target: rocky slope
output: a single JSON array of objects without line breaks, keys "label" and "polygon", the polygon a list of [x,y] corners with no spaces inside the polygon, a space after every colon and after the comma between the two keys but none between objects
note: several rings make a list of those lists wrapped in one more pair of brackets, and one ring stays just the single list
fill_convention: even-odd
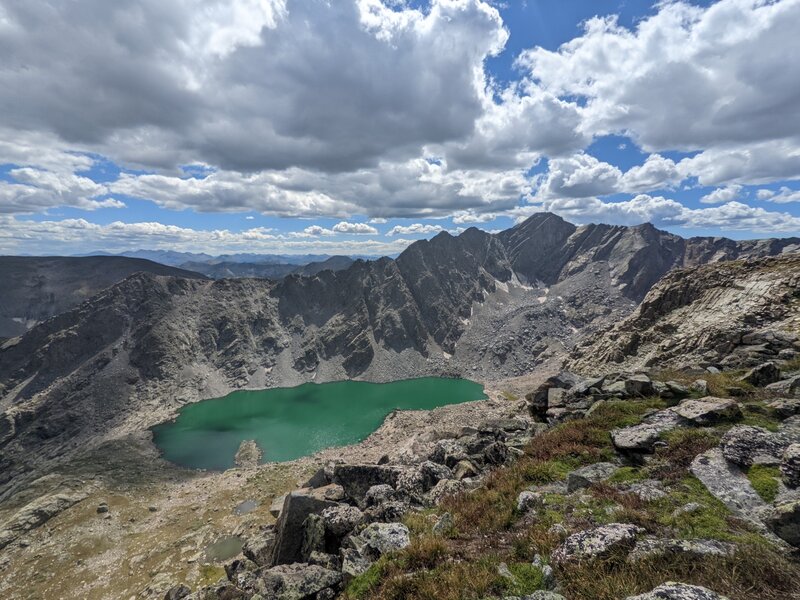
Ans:
[{"label": "rocky slope", "polygon": [[751,366],[771,357],[790,355],[800,330],[800,254],[794,253],[778,257],[711,265],[672,272],[656,284],[631,316],[610,328],[601,332],[577,347],[568,363],[570,368],[579,372],[588,372],[648,368],[658,365],[662,368],[696,366],[713,367]]},{"label": "rocky slope", "polygon": [[21,335],[38,323],[72,308],[103,290],[137,272],[188,278],[202,278],[202,276],[186,270],[167,266],[147,260],[121,257],[27,257],[5,256],[0,258],[0,280],[4,281],[0,293],[0,338],[8,338]]},{"label": "rocky slope", "polygon": [[354,261],[348,256],[333,256],[323,261],[315,262],[300,265],[293,263],[239,262],[229,261],[192,261],[181,264],[181,268],[203,274],[214,279],[233,278],[262,278],[279,279],[293,273],[306,276],[313,276],[324,270],[338,271],[348,268]]},{"label": "rocky slope", "polygon": [[125,280],[74,309],[43,322],[21,337],[6,341],[0,348],[0,486],[25,473],[28,478],[47,467],[48,461],[68,458],[76,449],[144,429],[172,415],[183,403],[220,395],[235,389],[357,377],[381,381],[424,374],[465,374],[482,380],[522,374],[558,355],[588,332],[627,315],[655,281],[674,266],[780,253],[799,247],[796,239],[737,242],[709,237],[686,240],[646,225],[637,227],[574,226],[551,214],[540,214],[496,236],[471,228],[456,238],[443,232],[431,240],[414,243],[395,260],[358,261],[346,270],[321,272],[312,278],[292,275],[278,281],[247,279],[210,281],[139,274]]}]

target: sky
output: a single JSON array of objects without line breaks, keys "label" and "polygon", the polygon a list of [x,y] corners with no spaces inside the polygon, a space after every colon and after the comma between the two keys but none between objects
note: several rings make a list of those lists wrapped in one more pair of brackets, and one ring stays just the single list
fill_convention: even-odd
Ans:
[{"label": "sky", "polygon": [[0,254],[72,254],[145,248],[222,254],[234,252],[396,255],[413,241],[474,226],[489,231],[503,230],[537,212],[551,211],[574,223],[652,224],[683,236],[721,235],[738,239],[800,235],[800,72],[793,57],[800,57],[800,0],[721,0],[717,2],[622,0],[145,0],[118,2],[101,0],[0,0]]}]

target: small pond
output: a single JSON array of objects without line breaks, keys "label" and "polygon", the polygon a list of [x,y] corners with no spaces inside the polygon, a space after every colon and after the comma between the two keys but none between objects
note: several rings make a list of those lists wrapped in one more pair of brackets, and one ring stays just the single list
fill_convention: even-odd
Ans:
[{"label": "small pond", "polygon": [[356,443],[366,438],[379,427],[387,415],[396,409],[409,410],[429,409],[486,398],[482,385],[467,380],[440,378],[420,378],[382,384],[348,381],[255,391],[238,391],[221,398],[203,401],[183,407],[176,420],[153,427],[154,441],[168,461],[190,468],[221,470],[232,467],[235,453],[243,440],[255,440],[263,451],[265,462],[283,462],[309,455],[323,449]]}]

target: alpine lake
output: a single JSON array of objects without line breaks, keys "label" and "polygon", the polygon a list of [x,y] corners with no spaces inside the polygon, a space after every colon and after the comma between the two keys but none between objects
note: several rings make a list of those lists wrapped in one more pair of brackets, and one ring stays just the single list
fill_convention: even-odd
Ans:
[{"label": "alpine lake", "polygon": [[309,455],[327,448],[344,446],[360,442],[380,427],[386,417],[394,410],[428,410],[443,406],[485,399],[483,386],[469,380],[429,377],[378,384],[356,381],[345,381],[321,384],[307,383],[296,387],[234,392],[221,398],[206,400],[183,407],[175,420],[155,426],[152,431],[154,442],[166,460],[188,468],[211,470],[223,470],[234,466],[234,457],[242,441],[254,439],[262,451],[264,462],[285,462]]}]

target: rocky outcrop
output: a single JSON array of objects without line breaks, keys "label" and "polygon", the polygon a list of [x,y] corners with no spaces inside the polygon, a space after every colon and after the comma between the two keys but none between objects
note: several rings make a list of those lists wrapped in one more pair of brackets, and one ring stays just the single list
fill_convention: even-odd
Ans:
[{"label": "rocky outcrop", "polygon": [[668,582],[647,593],[629,597],[625,600],[728,600],[728,598],[720,595],[704,587],[673,582]]},{"label": "rocky outcrop", "polygon": [[60,493],[43,496],[25,506],[18,511],[0,527],[0,549],[6,547],[21,535],[38,527],[57,515],[85,499],[88,494],[78,491],[67,491]]},{"label": "rocky outcrop", "polygon": [[[800,352],[800,339],[795,332],[798,319],[797,303],[800,299],[800,253],[791,253],[778,257],[703,266],[695,269],[674,271],[657,283],[630,317],[577,347],[568,362],[568,368],[576,372],[594,373],[614,370],[647,368],[657,364],[660,368],[702,366],[756,366],[778,357],[780,352]],[[761,384],[776,376],[774,371],[765,376],[750,375]]]},{"label": "rocky outcrop", "polygon": [[643,532],[643,528],[630,524],[613,523],[576,533],[568,537],[553,553],[552,560],[558,564],[586,561],[605,557],[615,551],[629,550],[634,547],[637,535]]}]

